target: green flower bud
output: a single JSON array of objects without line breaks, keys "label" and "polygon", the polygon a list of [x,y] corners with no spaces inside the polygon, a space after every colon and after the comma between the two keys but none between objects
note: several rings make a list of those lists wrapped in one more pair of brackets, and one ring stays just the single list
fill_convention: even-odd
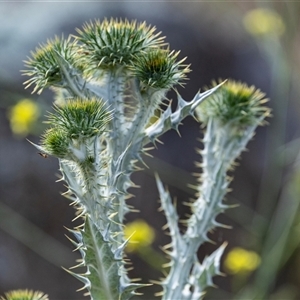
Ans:
[{"label": "green flower bud", "polygon": [[177,62],[176,60],[180,52],[169,52],[169,50],[157,49],[148,52],[141,56],[137,56],[133,62],[133,66],[131,68],[133,75],[136,76],[144,87],[151,87],[157,89],[167,89],[171,88],[174,84],[182,84],[181,80],[186,79],[186,73],[190,72],[189,66],[182,64],[185,58]]},{"label": "green flower bud", "polygon": [[[196,112],[199,120],[205,124],[208,122],[209,118],[213,118],[217,119],[224,125],[230,122],[234,126],[240,127],[257,124],[261,123],[264,118],[270,115],[270,109],[263,104],[268,101],[263,93],[258,89],[253,86],[248,86],[244,83],[228,80],[214,93],[201,104],[197,107]],[[217,83],[213,81],[213,86],[217,85]]]},{"label": "green flower bud", "polygon": [[88,99],[73,99],[75,100],[70,100],[64,105],[60,107],[55,105],[55,112],[50,114],[49,115],[49,120],[48,122],[61,130],[65,131],[68,138],[74,139],[91,137],[105,131],[107,123],[111,120],[111,113],[106,109],[105,104],[102,100],[96,99],[86,100]]},{"label": "green flower bud", "polygon": [[51,128],[46,131],[42,137],[41,143],[41,147],[44,149],[45,153],[55,156],[59,158],[65,158],[68,152],[69,141],[70,141],[68,137],[66,132],[57,128]]},{"label": "green flower bud", "polygon": [[42,45],[38,48],[36,48],[35,52],[31,52],[32,57],[25,61],[25,66],[29,68],[28,70],[22,70],[23,75],[31,76],[31,78],[25,82],[26,88],[34,84],[35,85],[34,89],[32,93],[36,92],[40,94],[44,88],[50,86],[59,84],[62,80],[62,78],[59,66],[57,62],[57,55],[61,56],[67,61],[71,64],[75,63],[76,46],[76,42],[71,40],[69,37],[66,41],[62,38],[55,37],[55,40],[48,40],[46,44]]},{"label": "green flower bud", "polygon": [[1,297],[0,299],[3,300],[49,300],[48,295],[45,294],[39,291],[35,291],[29,290],[25,289],[27,290],[13,290],[6,293],[5,292],[5,297]]},{"label": "green flower bud", "polygon": [[82,46],[80,52],[84,54],[83,59],[84,65],[89,65],[91,70],[99,67],[104,69],[109,68],[113,68],[116,66],[122,66],[131,64],[131,61],[134,56],[145,52],[152,48],[156,48],[164,46],[163,37],[159,37],[160,33],[155,33],[155,27],[147,26],[145,22],[141,23],[132,22],[112,19],[109,22],[106,18],[103,22],[97,21],[84,24],[83,30],[77,29],[79,35],[76,39],[82,43]]}]

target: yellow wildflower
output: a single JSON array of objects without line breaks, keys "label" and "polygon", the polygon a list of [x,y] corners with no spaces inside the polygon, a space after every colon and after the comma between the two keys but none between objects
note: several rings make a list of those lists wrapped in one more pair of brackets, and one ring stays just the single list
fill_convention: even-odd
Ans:
[{"label": "yellow wildflower", "polygon": [[127,243],[126,251],[131,252],[133,252],[150,245],[153,241],[155,237],[154,229],[145,222],[144,220],[139,219],[127,224],[124,230],[125,239],[130,238],[128,245]]},{"label": "yellow wildflower", "polygon": [[38,106],[36,103],[29,99],[23,99],[20,101],[12,107],[11,108],[8,115],[10,123],[11,128],[14,134],[18,136],[27,136],[30,131],[33,125],[36,121],[40,115],[40,111]]},{"label": "yellow wildflower", "polygon": [[249,251],[242,248],[237,247],[235,248],[234,248],[230,251],[225,259],[224,264],[228,272],[232,274],[243,273],[248,273],[255,270],[259,265],[260,263],[260,258],[258,254],[253,251]]},{"label": "yellow wildflower", "polygon": [[249,11],[245,16],[243,20],[244,25],[246,30],[251,34],[255,36],[261,36],[270,34],[275,36],[279,36],[283,34],[285,30],[285,25],[283,21],[281,16],[275,11],[268,9],[263,9],[259,8],[255,9]]}]

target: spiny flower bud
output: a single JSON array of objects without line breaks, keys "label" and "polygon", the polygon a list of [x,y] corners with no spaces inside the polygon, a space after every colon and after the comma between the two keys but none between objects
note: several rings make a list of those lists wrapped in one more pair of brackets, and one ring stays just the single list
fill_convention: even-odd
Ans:
[{"label": "spiny flower bud", "polygon": [[[206,124],[210,118],[218,119],[223,125],[230,123],[234,126],[240,127],[258,124],[260,124],[264,118],[270,115],[270,109],[263,105],[268,101],[265,96],[261,91],[253,86],[247,86],[245,83],[237,82],[233,80],[228,80],[214,93],[200,105],[197,107],[196,112],[200,121]],[[217,85],[217,83],[213,81],[213,86]]]},{"label": "spiny flower bud", "polygon": [[101,68],[112,68],[120,65],[122,66],[131,64],[132,56],[142,54],[152,48],[157,48],[164,45],[163,37],[159,37],[160,33],[155,33],[155,27],[147,26],[145,22],[141,23],[118,20],[111,19],[109,22],[106,18],[104,21],[100,22],[99,20],[85,24],[82,30],[77,29],[79,36],[76,37],[82,44],[80,52],[84,54],[83,59],[84,65],[90,65],[90,70],[100,67]]},{"label": "spiny flower bud", "polygon": [[55,113],[49,114],[48,119],[50,124],[54,125],[54,127],[64,130],[69,138],[76,139],[80,137],[91,137],[96,135],[104,131],[108,122],[111,120],[111,115],[105,106],[105,104],[102,100],[96,99],[75,99],[69,101],[61,107],[55,105]]},{"label": "spiny flower bud", "polygon": [[73,100],[70,100],[61,107],[55,105],[55,112],[49,114],[47,123],[51,124],[53,126],[44,133],[42,140],[42,147],[45,153],[61,158],[69,156],[71,147],[73,149],[74,143],[78,145],[90,138],[100,134],[107,130],[107,124],[111,119],[111,114],[105,106],[104,102],[98,99],[93,99],[89,100],[85,99],[77,99]]},{"label": "spiny flower bud", "polygon": [[5,297],[1,297],[0,299],[3,300],[49,300],[48,295],[45,294],[41,292],[37,291],[27,290],[13,290],[6,293],[5,292]]},{"label": "spiny flower bud", "polygon": [[36,92],[40,94],[44,88],[54,85],[59,84],[62,80],[61,74],[59,66],[57,62],[57,55],[59,55],[71,64],[75,64],[76,45],[76,41],[71,41],[70,36],[68,39],[60,38],[56,36],[54,40],[48,40],[46,44],[39,46],[41,47],[36,48],[35,52],[31,52],[32,57],[25,61],[25,66],[29,68],[28,70],[22,70],[23,75],[31,76],[31,78],[25,82],[26,88],[34,84],[35,85],[34,89],[32,93]]},{"label": "spiny flower bud", "polygon": [[181,80],[186,79],[186,74],[190,71],[187,65],[182,64],[185,58],[177,62],[176,60],[180,52],[169,52],[169,50],[157,49],[146,53],[142,56],[138,57],[133,61],[133,65],[131,68],[133,75],[137,77],[140,81],[144,87],[151,87],[157,89],[167,89],[171,88],[174,84],[182,84]]},{"label": "spiny flower bud", "polygon": [[69,140],[66,132],[63,130],[56,128],[50,128],[43,134],[41,142],[41,149],[43,149],[45,153],[55,156],[59,158],[65,158],[68,152]]}]

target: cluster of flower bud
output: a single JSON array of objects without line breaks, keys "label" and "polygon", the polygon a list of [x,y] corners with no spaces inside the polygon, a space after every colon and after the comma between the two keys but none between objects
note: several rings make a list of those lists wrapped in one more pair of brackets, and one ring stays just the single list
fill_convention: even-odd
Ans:
[{"label": "cluster of flower bud", "polygon": [[111,115],[109,111],[107,111],[103,102],[96,99],[85,100],[83,99],[73,99],[72,101],[68,101],[62,106],[55,106],[55,112],[48,115],[48,122],[52,126],[43,134],[42,143],[43,152],[61,158],[66,158],[66,156],[76,156],[79,161],[80,159],[77,154],[80,152],[75,149],[81,147],[85,144],[87,140],[93,137],[99,136],[107,130],[107,125],[111,119]]},{"label": "cluster of flower bud", "polygon": [[28,86],[35,85],[33,92],[40,92],[46,87],[53,86],[64,87],[64,81],[63,74],[57,59],[61,57],[84,76],[88,80],[97,80],[103,76],[108,72],[122,72],[129,76],[134,76],[140,81],[143,88],[168,89],[176,84],[181,84],[186,75],[189,71],[189,66],[183,64],[184,60],[176,61],[179,52],[170,51],[168,45],[164,42],[164,38],[160,34],[155,32],[155,27],[148,26],[144,23],[133,22],[110,19],[102,22],[98,21],[87,23],[83,26],[82,30],[77,29],[78,35],[73,35],[66,39],[57,37],[36,49],[25,63],[28,69],[23,71],[24,75],[32,77],[24,83]]}]

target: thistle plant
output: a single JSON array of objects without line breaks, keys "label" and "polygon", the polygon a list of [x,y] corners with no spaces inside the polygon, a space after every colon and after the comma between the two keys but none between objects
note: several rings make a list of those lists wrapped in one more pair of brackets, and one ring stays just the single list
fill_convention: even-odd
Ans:
[{"label": "thistle plant", "polygon": [[[220,261],[225,245],[221,246],[201,263],[197,259],[197,250],[204,243],[209,241],[208,234],[213,228],[225,226],[215,220],[216,216],[229,207],[222,202],[227,191],[230,180],[227,173],[233,167],[234,162],[253,135],[256,127],[261,124],[270,112],[264,105],[264,95],[253,87],[232,81],[221,82],[202,92],[198,92],[191,101],[185,101],[175,89],[175,85],[183,85],[187,75],[190,70],[184,59],[179,59],[179,52],[172,51],[155,28],[142,23],[110,19],[87,23],[73,35],[66,39],[57,37],[38,47],[27,60],[24,74],[31,78],[25,82],[27,88],[33,85],[33,92],[40,93],[49,86],[55,93],[54,109],[47,117],[49,128],[42,137],[40,145],[34,145],[42,154],[58,157],[61,179],[69,186],[64,196],[72,202],[83,225],[69,230],[74,237],[69,239],[83,256],[79,266],[87,269],[82,275],[72,271],[68,271],[82,282],[91,299],[128,299],[137,293],[137,289],[148,284],[136,283],[127,274],[124,250],[130,239],[124,237],[124,219],[126,214],[134,209],[125,202],[131,196],[127,189],[135,185],[131,180],[131,174],[140,169],[136,164],[142,160],[142,153],[146,153],[162,134],[172,129],[177,130],[183,119],[188,116],[192,116],[200,121],[206,129],[203,141],[204,148],[198,153],[202,155],[202,171],[197,188],[197,198],[190,204],[191,214],[185,222],[186,230],[183,234],[179,231],[177,211],[157,174],[156,181],[172,241],[166,251],[170,260],[166,278],[159,283],[162,287],[162,299],[201,299],[208,286],[212,285],[213,276],[220,274]],[[177,92],[177,108],[172,112],[170,101],[165,97],[171,88]]]}]

